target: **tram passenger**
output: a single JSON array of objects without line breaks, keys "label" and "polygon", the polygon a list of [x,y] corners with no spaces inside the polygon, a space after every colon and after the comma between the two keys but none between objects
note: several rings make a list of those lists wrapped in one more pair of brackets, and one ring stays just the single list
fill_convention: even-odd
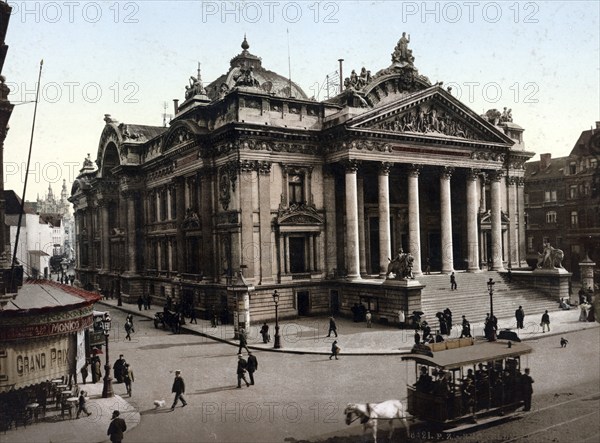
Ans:
[{"label": "tram passenger", "polygon": [[525,372],[521,377],[521,390],[523,394],[524,398],[524,411],[529,411],[531,408],[532,389],[532,385],[534,381],[529,374],[530,372],[529,368],[525,368]]},{"label": "tram passenger", "polygon": [[472,379],[467,376],[464,380],[462,387],[462,403],[463,407],[462,411],[463,415],[470,413],[475,421],[476,389],[475,385]]},{"label": "tram passenger", "polygon": [[503,401],[504,385],[504,381],[502,377],[502,373],[496,369],[494,369],[490,371],[491,373],[490,377],[491,399],[491,407],[498,407],[502,405]]},{"label": "tram passenger", "polygon": [[477,409],[485,409],[489,408],[490,385],[489,381],[488,372],[482,363],[478,363],[478,369],[475,374],[477,397]]},{"label": "tram passenger", "polygon": [[432,389],[433,385],[433,379],[429,374],[426,366],[421,366],[420,370],[420,374],[419,378],[415,384],[415,387],[418,392],[430,393]]}]

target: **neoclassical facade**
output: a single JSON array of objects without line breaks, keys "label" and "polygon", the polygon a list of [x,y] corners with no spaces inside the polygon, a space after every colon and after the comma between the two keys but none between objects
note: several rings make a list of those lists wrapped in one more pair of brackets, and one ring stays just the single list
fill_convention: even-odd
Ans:
[{"label": "neoclassical facade", "polygon": [[135,298],[144,293],[159,298],[169,295],[194,303],[200,311],[238,310],[227,289],[233,275],[242,270],[246,282],[254,287],[248,305],[254,319],[273,317],[273,289],[281,295],[280,314],[288,316],[349,309],[353,302],[345,289],[364,280],[384,280],[389,261],[401,248],[415,256],[413,272],[419,276],[429,261],[432,271],[440,271],[518,268],[524,263],[526,251],[523,190],[524,164],[534,153],[525,151],[520,128],[508,113],[490,112],[482,117],[467,107],[439,83],[433,84],[416,70],[411,50],[400,40],[392,55],[392,65],[373,74],[365,69],[346,78],[343,93],[322,103],[308,98],[298,85],[262,67],[262,59],[250,53],[245,38],[240,53],[231,60],[229,71],[204,88],[199,74],[191,77],[182,103],[175,102],[175,116],[167,128],[120,123],[107,114],[94,163],[89,156],[72,188],[78,246],[78,275],[80,282],[106,291],[118,286],[125,297]]}]

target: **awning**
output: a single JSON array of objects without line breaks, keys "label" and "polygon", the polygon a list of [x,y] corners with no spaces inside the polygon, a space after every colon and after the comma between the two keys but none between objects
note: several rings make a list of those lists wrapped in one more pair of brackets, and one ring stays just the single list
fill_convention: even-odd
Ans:
[{"label": "awning", "polygon": [[34,256],[49,256],[49,254],[43,251],[39,250],[29,250],[28,253]]}]

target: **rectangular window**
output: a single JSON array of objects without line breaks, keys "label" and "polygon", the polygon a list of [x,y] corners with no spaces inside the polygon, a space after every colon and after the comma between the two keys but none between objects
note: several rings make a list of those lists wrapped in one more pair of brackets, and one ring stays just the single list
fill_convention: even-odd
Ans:
[{"label": "rectangular window", "polygon": [[577,185],[571,185],[569,189],[569,198],[573,199],[577,198]]},{"label": "rectangular window", "polygon": [[301,204],[305,202],[304,195],[304,176],[300,174],[290,174],[288,180],[289,204]]},{"label": "rectangular window", "polygon": [[527,239],[527,247],[528,251],[532,251],[534,250],[533,245],[534,238],[533,236],[529,236]]},{"label": "rectangular window", "polygon": [[524,195],[524,201],[525,205],[529,205],[529,195],[530,194],[526,193]]},{"label": "rectangular window", "polygon": [[562,248],[563,244],[562,246],[562,237],[556,237],[556,248]]},{"label": "rectangular window", "polygon": [[546,213],[546,223],[556,223],[556,221],[557,213],[554,211],[550,211]]},{"label": "rectangular window", "polygon": [[577,211],[572,211],[571,214],[571,226],[574,228],[578,227],[578,215]]},{"label": "rectangular window", "polygon": [[171,191],[170,196],[170,219],[174,220],[175,219],[177,218],[177,193],[175,188],[174,187]]},{"label": "rectangular window", "polygon": [[569,165],[569,174],[571,175],[575,175],[577,172],[577,166],[576,162],[571,162]]}]

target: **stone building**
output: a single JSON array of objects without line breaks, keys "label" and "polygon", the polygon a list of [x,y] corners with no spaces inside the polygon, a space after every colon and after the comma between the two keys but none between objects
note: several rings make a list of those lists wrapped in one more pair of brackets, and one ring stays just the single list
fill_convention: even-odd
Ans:
[{"label": "stone building", "polygon": [[563,264],[575,277],[579,277],[579,264],[588,255],[595,263],[600,263],[600,166],[600,122],[596,122],[595,128],[583,131],[568,156],[553,159],[550,154],[540,154],[540,161],[526,162],[525,179],[525,203],[527,218],[527,248],[531,264],[535,264],[537,253],[541,251],[544,243],[549,242],[553,246],[563,250],[565,256]]},{"label": "stone building", "polygon": [[510,112],[491,111],[483,117],[467,107],[439,83],[433,84],[417,70],[405,38],[400,40],[392,55],[392,64],[374,74],[364,68],[345,79],[343,93],[322,103],[308,98],[296,83],[263,67],[261,58],[251,54],[245,38],[240,54],[231,59],[228,71],[204,88],[199,71],[186,87],[184,102],[175,101],[175,115],[168,128],[125,123],[106,115],[94,163],[89,156],[73,185],[70,200],[74,205],[78,246],[77,271],[81,284],[107,291],[118,287],[127,299],[146,293],[158,298],[172,295],[205,311],[237,309],[228,286],[241,268],[246,282],[254,288],[249,301],[253,319],[273,317],[272,291],[280,293],[279,311],[284,317],[340,310],[347,313],[362,289],[361,280],[382,284],[390,258],[402,248],[414,256],[413,274],[420,275],[428,258],[433,271],[450,272],[454,270],[481,271],[483,263],[496,271],[525,264],[525,228],[523,206],[523,164],[534,154],[524,150],[521,127],[513,123]]}]

